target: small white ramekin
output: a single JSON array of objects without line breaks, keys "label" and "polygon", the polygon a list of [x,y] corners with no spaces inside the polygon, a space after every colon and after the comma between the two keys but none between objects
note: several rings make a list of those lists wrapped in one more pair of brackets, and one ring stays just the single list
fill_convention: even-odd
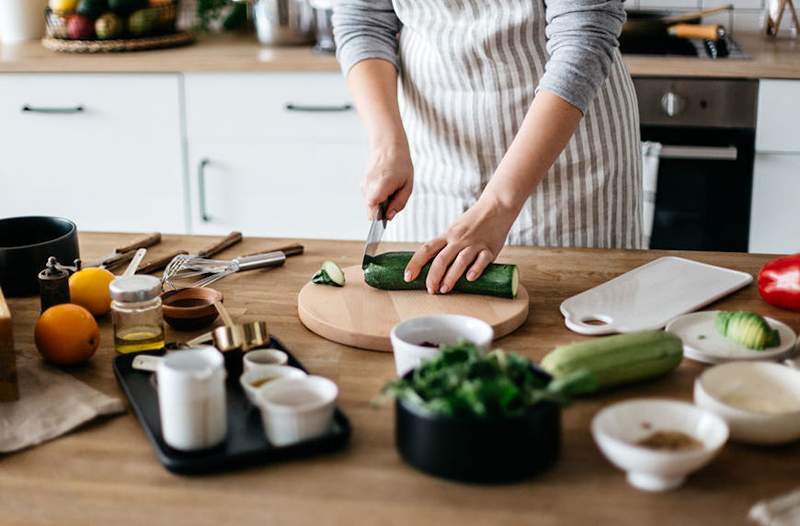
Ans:
[{"label": "small white ramekin", "polygon": [[256,404],[261,411],[263,425],[268,441],[276,447],[286,446],[322,435],[330,429],[334,413],[338,389],[334,382],[319,376],[308,376],[304,378],[283,378],[269,383],[260,388],[256,394]]},{"label": "small white ramekin", "polygon": [[[283,365],[262,365],[242,374],[240,378],[240,383],[250,401],[255,404],[257,391],[262,388],[270,382],[282,378],[303,378],[308,375],[302,370],[294,367]],[[255,386],[254,384],[258,384],[262,382],[262,385]]]},{"label": "small white ramekin", "polygon": [[288,356],[285,352],[275,349],[257,349],[245,353],[243,357],[243,367],[245,372],[261,367],[275,365],[287,365],[288,361]]},{"label": "small white ramekin", "polygon": [[460,315],[444,314],[419,317],[407,320],[395,326],[390,334],[397,372],[398,376],[402,376],[407,372],[419,366],[422,361],[430,359],[439,353],[439,348],[420,345],[423,341],[443,345],[455,344],[462,340],[470,342],[474,344],[483,351],[488,351],[494,336],[494,331],[488,323],[476,318]]}]

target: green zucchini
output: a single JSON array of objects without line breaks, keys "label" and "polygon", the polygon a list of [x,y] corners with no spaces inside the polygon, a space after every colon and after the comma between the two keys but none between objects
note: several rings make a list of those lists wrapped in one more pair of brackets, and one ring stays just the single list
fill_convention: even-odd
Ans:
[{"label": "green zucchini", "polygon": [[[425,281],[432,262],[426,264],[417,278],[409,283],[404,280],[405,269],[413,254],[412,252],[387,252],[371,258],[364,271],[364,277],[367,284],[375,288],[386,290],[426,290]],[[519,273],[516,265],[504,264],[490,264],[476,281],[469,281],[463,276],[458,280],[453,290],[457,292],[500,297],[505,298],[516,298],[519,284]]]},{"label": "green zucchini", "polygon": [[322,263],[320,270],[312,277],[312,283],[342,287],[345,283],[345,277],[344,273],[341,269],[334,261],[327,260]]},{"label": "green zucchini", "polygon": [[611,336],[584,341],[560,347],[547,354],[541,362],[541,367],[558,379],[582,369],[588,369],[595,375],[597,382],[596,389],[587,390],[585,394],[617,386],[641,381],[663,375],[676,368],[682,360],[683,352],[682,341],[675,335],[662,331],[643,331],[634,333]]}]

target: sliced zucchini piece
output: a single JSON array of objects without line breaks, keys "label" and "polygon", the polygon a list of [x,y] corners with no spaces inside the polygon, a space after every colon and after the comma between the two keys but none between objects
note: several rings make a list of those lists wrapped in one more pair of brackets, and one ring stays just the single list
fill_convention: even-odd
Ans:
[{"label": "sliced zucchini piece", "polygon": [[312,283],[342,287],[345,283],[345,275],[341,269],[334,261],[327,260],[322,263],[320,270],[312,277]]}]

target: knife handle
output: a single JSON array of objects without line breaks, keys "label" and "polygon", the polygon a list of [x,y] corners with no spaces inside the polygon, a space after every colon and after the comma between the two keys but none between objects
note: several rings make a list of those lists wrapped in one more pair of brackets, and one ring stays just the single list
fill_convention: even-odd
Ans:
[{"label": "knife handle", "polygon": [[203,258],[210,258],[213,256],[242,241],[243,237],[241,232],[234,231],[232,232],[222,240],[199,252],[198,252],[197,256]]},{"label": "knife handle", "polygon": [[184,250],[180,250],[163,257],[159,258],[139,267],[136,273],[139,274],[149,274],[164,269],[175,256],[189,254]]},{"label": "knife handle", "polygon": [[155,232],[142,239],[125,246],[120,247],[115,250],[117,254],[120,254],[130,252],[137,250],[141,248],[149,248],[160,243],[161,241],[161,233]]},{"label": "knife handle", "polygon": [[300,244],[291,244],[289,245],[283,246],[275,248],[271,248],[267,250],[262,250],[255,252],[242,255],[237,258],[239,259],[259,255],[268,253],[273,252],[283,252],[286,257],[290,257],[298,255],[302,255],[304,252],[304,246]]}]

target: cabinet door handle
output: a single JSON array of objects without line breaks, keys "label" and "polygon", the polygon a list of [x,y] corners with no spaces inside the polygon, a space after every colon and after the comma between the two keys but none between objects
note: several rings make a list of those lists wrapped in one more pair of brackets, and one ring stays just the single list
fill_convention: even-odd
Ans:
[{"label": "cabinet door handle", "polygon": [[212,218],[208,213],[206,203],[205,169],[210,162],[210,159],[202,159],[199,164],[198,169],[198,194],[200,217],[203,222],[211,222]]},{"label": "cabinet door handle", "polygon": [[735,146],[721,147],[663,145],[659,157],[663,159],[707,160],[722,160],[735,161],[738,157],[738,150]]},{"label": "cabinet door handle", "polygon": [[353,105],[348,103],[337,105],[303,105],[291,103],[287,103],[285,106],[285,111],[300,112],[347,112],[353,110]]},{"label": "cabinet door handle", "polygon": [[22,112],[27,113],[35,113],[58,114],[72,114],[84,112],[84,107],[80,105],[72,107],[37,107],[26,104],[21,109]]}]

